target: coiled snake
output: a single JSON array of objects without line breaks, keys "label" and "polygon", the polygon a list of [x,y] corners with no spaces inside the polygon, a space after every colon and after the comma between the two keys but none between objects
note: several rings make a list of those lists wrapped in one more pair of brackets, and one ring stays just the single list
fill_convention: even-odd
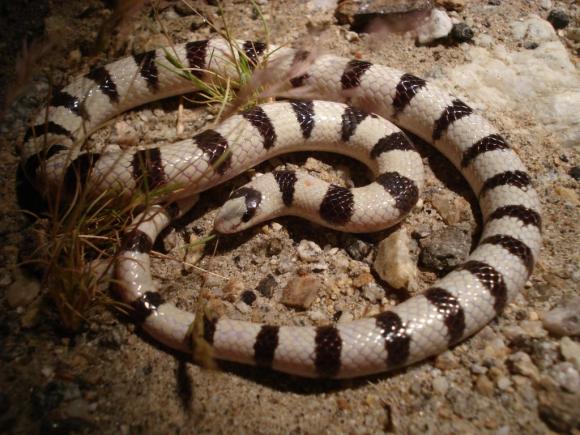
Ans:
[{"label": "coiled snake", "polygon": [[234,232],[281,214],[296,214],[342,231],[361,232],[378,230],[402,219],[419,197],[423,182],[421,160],[404,134],[382,118],[387,118],[432,144],[461,172],[479,199],[484,225],[480,242],[466,261],[421,294],[375,316],[337,325],[306,327],[265,325],[208,316],[196,319],[214,358],[258,365],[308,377],[355,377],[400,367],[438,353],[476,332],[494,318],[523,286],[530,275],[541,246],[541,218],[538,198],[523,164],[492,125],[462,101],[442,91],[419,77],[369,62],[325,54],[310,60],[307,52],[271,47],[261,43],[239,42],[239,52],[232,50],[226,41],[218,38],[174,47],[175,53],[198,80],[236,76],[233,57],[244,57],[254,66],[267,58],[290,88],[304,87],[322,101],[286,101],[257,106],[187,140],[166,147],[124,152],[82,152],[77,144],[107,120],[128,109],[150,101],[194,90],[193,82],[160,66],[167,63],[165,51],[160,49],[129,57],[97,68],[54,93],[48,108],[26,134],[22,161],[27,174],[32,174],[43,191],[81,182],[100,192],[106,189],[127,196],[137,189],[169,186],[179,191],[179,201],[151,207],[136,219],[134,228],[127,233],[116,264],[123,299],[132,305],[143,328],[160,342],[179,350],[191,352],[197,343],[190,336],[195,316],[165,302],[154,286],[151,278],[149,253],[159,232],[191,204],[187,198],[235,176],[259,162],[277,154],[301,149],[326,150],[349,155],[366,163],[376,177],[369,185],[355,189],[329,185],[300,172],[280,171],[258,177],[235,192],[216,218],[216,228],[223,232]]}]

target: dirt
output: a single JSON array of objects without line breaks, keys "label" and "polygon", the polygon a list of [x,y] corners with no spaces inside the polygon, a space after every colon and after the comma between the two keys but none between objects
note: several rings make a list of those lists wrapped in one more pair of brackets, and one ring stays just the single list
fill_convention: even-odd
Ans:
[{"label": "dirt", "polygon": [[[195,15],[184,16],[165,4],[157,18],[149,7],[135,14],[113,32],[102,50],[94,52],[99,31],[113,12],[106,3],[93,1],[27,2],[4,5],[1,71],[4,98],[19,76],[12,71],[22,36],[52,42],[22,94],[6,111],[0,127],[0,185],[5,213],[1,220],[0,329],[0,431],[7,433],[539,433],[579,431],[565,420],[572,415],[558,403],[566,396],[547,388],[565,362],[559,351],[560,339],[537,327],[542,314],[578,291],[578,204],[572,203],[579,185],[567,175],[579,161],[575,149],[560,147],[556,141],[529,144],[525,135],[531,123],[523,115],[492,108],[485,115],[500,128],[511,128],[510,140],[516,149],[525,148],[523,159],[534,179],[545,180],[537,186],[544,209],[544,248],[534,274],[523,291],[498,318],[480,332],[443,355],[388,374],[347,381],[308,380],[256,368],[223,363],[218,370],[205,369],[191,362],[189,357],[163,348],[138,330],[128,317],[109,306],[98,306],[87,312],[87,321],[76,334],[63,333],[54,305],[44,295],[18,308],[11,308],[6,300],[12,281],[19,282],[17,268],[23,235],[30,223],[18,210],[13,186],[18,162],[16,148],[32,115],[41,107],[50,82],[61,86],[93,65],[167,44],[166,31],[174,43],[207,38],[214,33]],[[281,324],[324,324],[343,318],[368,316],[409,296],[387,289],[379,301],[369,301],[356,285],[356,278],[371,271],[372,256],[355,258],[346,249],[352,238],[294,218],[282,218],[270,224],[212,242],[197,266],[218,276],[198,272],[177,262],[156,260],[153,272],[166,298],[193,312],[202,287],[222,300],[228,317]],[[445,43],[417,47],[413,37],[394,34],[383,36],[355,34],[335,23],[332,11],[311,11],[312,1],[260,1],[272,42],[371,60],[427,77],[468,61],[460,45]],[[432,197],[446,191],[450,201],[460,200],[465,209],[461,219],[478,231],[478,209],[466,183],[443,157],[420,143],[428,175],[423,206],[401,225],[409,231],[434,231],[447,226],[432,203]],[[183,117],[184,133],[176,132],[178,97],[131,111],[94,135],[91,142],[99,146],[112,136],[119,121],[134,126],[142,143],[166,143],[194,134],[211,116],[206,109],[186,104]],[[522,48],[510,37],[509,23],[533,13],[545,18],[549,14],[542,2],[516,0],[489,7],[488,2],[468,1],[458,17],[468,22],[475,32],[484,32],[514,51]],[[263,172],[282,165],[305,165],[325,178],[345,184],[351,173],[356,179],[365,169],[337,156],[303,153],[260,165]],[[176,234],[208,235],[218,209],[232,190],[249,179],[247,173],[203,196],[198,207]],[[297,274],[314,273],[324,285],[310,307],[302,311],[281,305],[282,288]],[[226,15],[235,38],[263,40],[266,35],[258,15],[248,2],[226,2]],[[273,294],[259,292],[249,311],[228,300],[228,288],[256,289],[269,273],[276,279]],[[301,240],[312,240],[322,248],[318,268],[298,258],[297,248]],[[529,355],[538,375],[526,375],[512,369],[505,359],[519,351]],[[220,28],[221,24],[217,6],[199,2],[200,10]],[[364,245],[374,248],[390,231],[356,237]],[[437,275],[421,268],[419,288],[425,288]],[[571,12],[570,2],[554,2],[554,6]],[[515,338],[511,331],[518,326],[525,331]],[[553,194],[558,186],[567,194]]]}]

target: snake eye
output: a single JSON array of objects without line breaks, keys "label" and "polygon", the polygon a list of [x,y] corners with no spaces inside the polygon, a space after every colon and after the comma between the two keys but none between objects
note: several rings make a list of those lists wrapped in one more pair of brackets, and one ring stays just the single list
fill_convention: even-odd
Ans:
[{"label": "snake eye", "polygon": [[262,194],[258,190],[247,187],[242,187],[233,193],[231,199],[243,197],[245,198],[245,202],[246,210],[243,215],[241,219],[242,222],[246,223],[253,218],[262,200]]}]

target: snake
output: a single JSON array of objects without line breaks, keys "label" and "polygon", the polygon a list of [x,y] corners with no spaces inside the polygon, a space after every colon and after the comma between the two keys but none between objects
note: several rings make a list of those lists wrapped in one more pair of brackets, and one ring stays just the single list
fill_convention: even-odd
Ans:
[{"label": "snake", "polygon": [[[22,167],[43,195],[60,187],[69,190],[82,186],[127,197],[136,191],[165,189],[175,192],[142,211],[124,235],[115,266],[121,297],[132,308],[136,322],[153,338],[175,350],[195,353],[204,348],[214,359],[252,365],[309,378],[352,378],[390,371],[438,354],[469,337],[493,320],[525,285],[532,272],[541,247],[541,219],[539,199],[524,164],[497,129],[467,103],[417,76],[372,62],[249,41],[227,41],[219,37],[136,54],[90,70],[61,89],[54,90],[46,107],[26,132],[22,149]],[[158,233],[192,206],[196,194],[221,183],[278,154],[300,150],[332,151],[358,159],[367,165],[375,178],[366,186],[351,188],[326,183],[302,171],[280,170],[258,176],[234,191],[216,218],[215,229],[228,234],[285,214],[298,215],[339,231],[371,233],[400,221],[413,207],[423,189],[421,158],[404,133],[390,122],[431,144],[457,168],[477,197],[482,217],[481,240],[464,261],[424,291],[374,316],[320,326],[292,326],[264,324],[235,320],[205,310],[189,313],[164,300],[151,277],[151,251]],[[257,105],[183,141],[165,146],[98,152],[82,148],[82,141],[107,121],[125,111],[148,102],[201,89],[203,84],[237,79],[241,61],[256,71],[266,65],[292,97],[294,91],[303,90],[314,99],[288,99]],[[167,55],[180,60],[184,68],[176,73]]]}]

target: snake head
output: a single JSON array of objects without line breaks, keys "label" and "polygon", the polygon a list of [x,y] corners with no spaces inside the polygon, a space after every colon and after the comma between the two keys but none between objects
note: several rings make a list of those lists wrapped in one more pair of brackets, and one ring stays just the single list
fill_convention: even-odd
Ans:
[{"label": "snake head", "polygon": [[288,209],[285,205],[276,181],[274,173],[257,176],[249,183],[235,191],[227,202],[222,206],[215,220],[214,227],[217,231],[226,234],[233,233],[244,230],[260,223],[288,213]]},{"label": "snake head", "polygon": [[254,219],[262,201],[262,193],[258,190],[248,186],[244,186],[235,191],[227,202],[221,208],[215,220],[214,226],[217,231],[228,234],[243,230],[259,222]]}]

